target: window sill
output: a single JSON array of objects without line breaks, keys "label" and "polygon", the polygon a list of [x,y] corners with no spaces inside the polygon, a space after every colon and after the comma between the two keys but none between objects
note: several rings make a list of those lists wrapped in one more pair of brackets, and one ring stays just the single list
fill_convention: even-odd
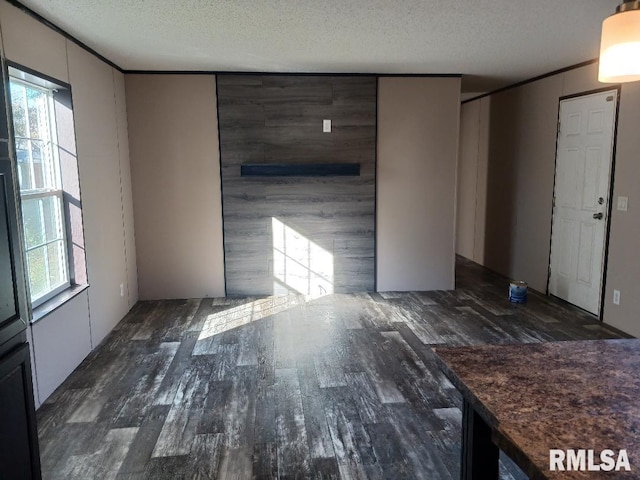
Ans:
[{"label": "window sill", "polygon": [[33,309],[31,324],[33,324],[41,320],[87,289],[90,286],[87,284],[80,285],[73,285],[67,289]]}]

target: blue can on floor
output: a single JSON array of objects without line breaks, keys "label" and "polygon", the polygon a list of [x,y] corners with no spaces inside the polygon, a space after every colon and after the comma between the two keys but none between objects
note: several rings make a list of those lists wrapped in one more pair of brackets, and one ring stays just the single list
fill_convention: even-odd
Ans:
[{"label": "blue can on floor", "polygon": [[522,281],[511,281],[509,287],[509,301],[512,303],[523,304],[527,302],[528,286],[526,282]]}]

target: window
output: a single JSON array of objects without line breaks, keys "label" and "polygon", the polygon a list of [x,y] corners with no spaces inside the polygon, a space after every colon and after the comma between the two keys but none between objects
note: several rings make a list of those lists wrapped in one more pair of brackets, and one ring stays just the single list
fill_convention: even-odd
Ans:
[{"label": "window", "polygon": [[54,90],[10,75],[10,92],[13,121],[16,159],[22,209],[23,232],[28,281],[32,305],[36,307],[67,288],[71,285],[71,277],[62,184],[54,103]]}]

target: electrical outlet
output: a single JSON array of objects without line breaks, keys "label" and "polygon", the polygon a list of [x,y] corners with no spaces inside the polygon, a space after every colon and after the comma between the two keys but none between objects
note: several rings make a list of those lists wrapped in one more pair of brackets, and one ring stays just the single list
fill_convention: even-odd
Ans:
[{"label": "electrical outlet", "polygon": [[613,303],[616,305],[620,305],[620,296],[621,294],[619,290],[615,290],[614,288],[613,295]]},{"label": "electrical outlet", "polygon": [[618,199],[617,206],[617,210],[620,211],[628,211],[628,197],[624,196],[619,196]]},{"label": "electrical outlet", "polygon": [[121,283],[120,286],[120,296],[123,297],[124,297],[125,292],[124,289],[124,284]]},{"label": "electrical outlet", "polygon": [[331,120],[329,119],[324,119],[323,122],[323,133],[330,133],[331,131]]}]

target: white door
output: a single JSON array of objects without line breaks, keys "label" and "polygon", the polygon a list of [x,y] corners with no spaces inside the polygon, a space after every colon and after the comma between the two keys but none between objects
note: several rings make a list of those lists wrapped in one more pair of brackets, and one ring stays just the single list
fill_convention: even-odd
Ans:
[{"label": "white door", "polygon": [[605,243],[608,222],[610,178],[614,140],[614,128],[617,103],[617,90],[587,95],[561,101],[557,144],[549,287],[549,293],[597,315],[600,313]]}]

